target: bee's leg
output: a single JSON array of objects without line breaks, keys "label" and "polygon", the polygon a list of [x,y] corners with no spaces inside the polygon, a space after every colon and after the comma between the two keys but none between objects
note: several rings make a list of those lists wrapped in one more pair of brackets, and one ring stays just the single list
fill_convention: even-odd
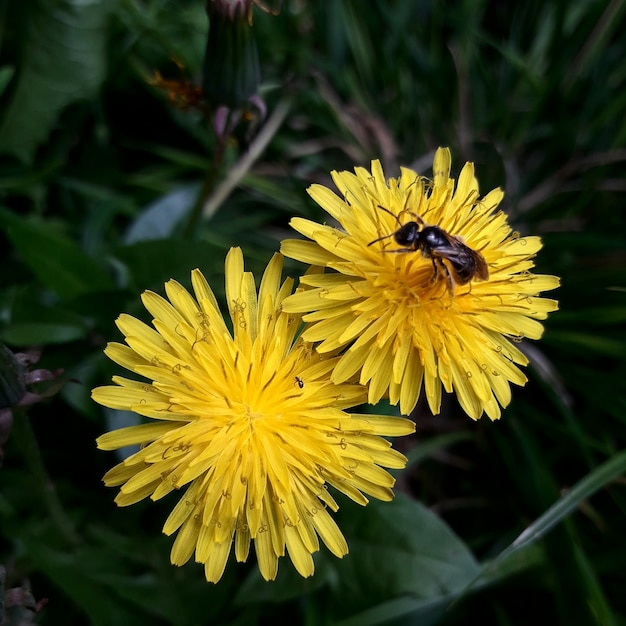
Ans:
[{"label": "bee's leg", "polygon": [[441,264],[441,260],[434,257],[431,257],[431,259],[433,267],[433,275],[431,281],[431,282],[435,283],[439,276],[439,264]]},{"label": "bee's leg", "polygon": [[432,260],[434,269],[433,282],[439,277],[441,271],[445,275],[447,284],[450,294],[454,294],[455,282],[452,275],[450,271],[446,265],[441,258],[437,257],[433,257]]},{"label": "bee's leg", "polygon": [[445,268],[446,273],[449,292],[451,296],[454,294],[455,288],[455,282],[448,268]]}]

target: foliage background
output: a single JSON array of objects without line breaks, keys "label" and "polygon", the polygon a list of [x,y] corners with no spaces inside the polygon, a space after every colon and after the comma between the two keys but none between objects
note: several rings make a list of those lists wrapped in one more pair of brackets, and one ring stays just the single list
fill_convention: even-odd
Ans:
[{"label": "foliage background", "polygon": [[[279,15],[253,11],[269,122],[242,122],[219,161],[212,129],[200,112],[172,107],[165,92],[149,82],[156,69],[169,79],[200,80],[208,25],[202,0],[5,0],[0,3],[0,339],[15,351],[41,348],[40,368],[63,369],[69,381],[55,397],[16,414],[0,474],[0,561],[6,568],[6,588],[30,588],[35,599],[49,601],[34,621],[41,624],[152,625],[265,624],[275,620],[316,625],[413,624],[625,624],[626,498],[622,474],[626,464],[626,223],[623,168],[626,157],[626,3],[593,0],[510,3],[487,1],[285,0]],[[467,159],[475,161],[482,192],[501,185],[506,191],[505,208],[520,233],[541,235],[545,246],[537,258],[537,272],[561,275],[560,310],[548,320],[543,341],[524,346],[532,361],[527,387],[518,389],[499,423],[471,422],[450,397],[436,418],[418,406],[416,437],[400,445],[411,459],[394,503],[361,508],[343,500],[338,518],[352,551],[342,562],[319,552],[315,577],[303,581],[283,559],[276,583],[262,583],[252,563],[230,566],[219,586],[208,585],[198,564],[176,569],[169,564],[170,540],[159,533],[172,501],[116,509],[100,478],[116,457],[95,450],[94,437],[129,417],[104,411],[89,400],[90,388],[107,382],[116,369],[101,354],[107,340],[120,340],[113,322],[121,311],[142,317],[139,293],[148,288],[162,293],[163,282],[172,276],[188,286],[190,269],[200,266],[218,294],[223,288],[223,259],[229,246],[242,245],[249,269],[260,272],[283,238],[290,236],[289,217],[325,218],[304,191],[311,182],[330,184],[329,170],[351,169],[379,157],[389,177],[405,164],[426,174],[437,145],[451,146],[456,173]],[[196,203],[207,210],[190,230],[189,212]],[[259,145],[258,129],[275,123],[266,146]],[[31,620],[18,601],[8,618]],[[303,269],[287,262],[286,271],[295,276]]]}]

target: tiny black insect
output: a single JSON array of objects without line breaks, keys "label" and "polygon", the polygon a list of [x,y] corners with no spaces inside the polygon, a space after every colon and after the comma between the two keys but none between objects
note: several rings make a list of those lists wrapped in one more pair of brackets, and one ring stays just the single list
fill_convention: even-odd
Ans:
[{"label": "tiny black insect", "polygon": [[297,384],[300,389],[303,389],[305,385],[303,380],[300,377],[296,376],[295,377],[295,384]]},{"label": "tiny black insect", "polygon": [[464,285],[468,283],[473,279],[487,280],[489,276],[489,270],[483,255],[465,245],[460,237],[451,235],[441,228],[433,225],[425,225],[424,221],[418,215],[410,213],[416,220],[401,224],[397,216],[387,209],[379,205],[380,209],[392,215],[399,224],[399,228],[394,232],[374,240],[368,246],[385,239],[393,237],[396,243],[403,247],[398,249],[385,251],[397,253],[421,251],[422,255],[432,261],[434,272],[433,281],[437,279],[441,271],[446,276],[450,290],[453,291],[455,284]]}]

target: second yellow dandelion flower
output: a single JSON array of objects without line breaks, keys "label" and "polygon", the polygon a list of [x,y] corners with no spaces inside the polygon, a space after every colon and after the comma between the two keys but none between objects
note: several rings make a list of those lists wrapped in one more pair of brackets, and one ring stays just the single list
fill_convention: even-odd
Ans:
[{"label": "second yellow dandelion flower", "polygon": [[[481,198],[472,163],[465,164],[457,183],[450,177],[451,159],[449,150],[441,147],[435,155],[432,180],[403,167],[400,178],[386,180],[379,162],[373,160],[371,171],[357,167],[354,172],[332,172],[340,196],[320,184],[309,188],[310,196],[340,224],[341,229],[294,217],[292,227],[312,241],[285,240],[280,249],[286,256],[333,271],[305,276],[300,281],[308,288],[286,299],[283,310],[301,315],[308,326],[302,337],[316,343],[319,353],[344,350],[331,378],[338,384],[358,374],[361,384],[369,386],[368,401],[374,403],[386,396],[406,415],[414,408],[423,387],[432,412],[439,413],[442,390],[455,392],[463,409],[475,420],[485,413],[492,419],[500,418],[500,406],[507,406],[511,398],[510,383],[523,385],[527,379],[518,366],[527,364],[527,359],[514,343],[523,338],[539,339],[544,329],[540,321],[557,308],[557,301],[537,296],[540,292],[556,288],[560,281],[554,276],[532,274],[533,258],[542,245],[539,237],[520,237],[512,231],[503,212],[496,210],[504,195],[498,188]],[[436,247],[444,235],[466,249],[462,258]],[[428,228],[435,239],[432,245],[413,237]],[[474,254],[473,266],[465,259]]]}]

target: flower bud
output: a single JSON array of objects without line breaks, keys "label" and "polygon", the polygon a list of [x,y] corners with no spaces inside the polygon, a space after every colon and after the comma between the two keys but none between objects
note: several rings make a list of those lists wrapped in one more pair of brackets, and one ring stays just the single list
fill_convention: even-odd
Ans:
[{"label": "flower bud", "polygon": [[203,93],[212,106],[226,106],[232,109],[239,108],[257,93],[260,77],[258,52],[252,29],[250,0],[210,0],[207,4],[207,11],[210,21],[210,25],[203,68]]}]

